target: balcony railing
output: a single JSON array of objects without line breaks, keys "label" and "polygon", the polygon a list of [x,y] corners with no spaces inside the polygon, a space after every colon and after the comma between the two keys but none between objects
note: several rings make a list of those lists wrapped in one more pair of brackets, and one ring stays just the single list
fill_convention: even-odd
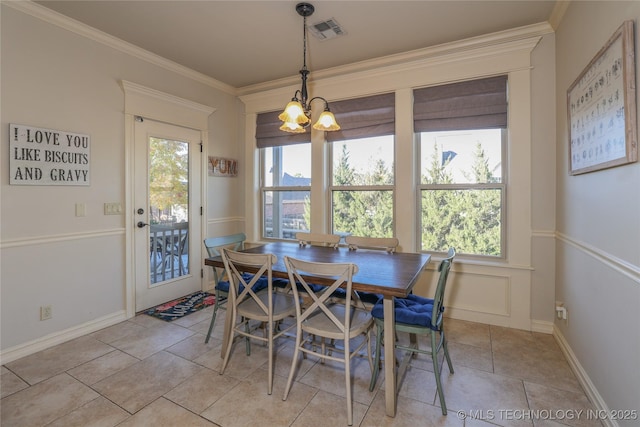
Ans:
[{"label": "balcony railing", "polygon": [[188,222],[180,222],[182,223],[160,224],[150,225],[150,279],[152,284],[179,277],[188,274],[189,259],[188,250]]}]

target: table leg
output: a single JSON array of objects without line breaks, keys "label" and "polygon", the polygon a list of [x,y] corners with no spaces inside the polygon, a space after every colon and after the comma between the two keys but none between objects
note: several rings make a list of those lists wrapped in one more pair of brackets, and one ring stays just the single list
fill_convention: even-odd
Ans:
[{"label": "table leg", "polygon": [[395,417],[396,411],[396,382],[395,359],[395,318],[394,320],[395,313],[393,296],[389,296],[385,295],[383,301],[384,323],[384,354],[385,390],[386,416]]}]

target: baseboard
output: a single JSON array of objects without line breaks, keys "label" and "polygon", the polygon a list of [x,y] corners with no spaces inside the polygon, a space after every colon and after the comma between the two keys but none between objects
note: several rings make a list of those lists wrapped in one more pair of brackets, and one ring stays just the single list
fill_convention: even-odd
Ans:
[{"label": "baseboard", "polygon": [[[558,343],[570,366],[585,391],[586,395],[594,406],[596,411],[608,414],[610,409],[590,379],[587,373],[581,365],[559,328],[554,325],[553,328],[553,335]],[[605,427],[619,427],[619,423],[615,420],[613,420],[608,417],[603,417],[602,422]]]},{"label": "baseboard", "polygon": [[553,334],[554,332],[554,323],[552,322],[537,320],[531,320],[531,331],[534,332],[549,334]]},{"label": "baseboard", "polygon": [[122,310],[77,326],[61,331],[56,332],[29,342],[4,350],[0,352],[0,364],[5,364],[21,358],[71,340],[80,337],[126,320],[126,311]]}]

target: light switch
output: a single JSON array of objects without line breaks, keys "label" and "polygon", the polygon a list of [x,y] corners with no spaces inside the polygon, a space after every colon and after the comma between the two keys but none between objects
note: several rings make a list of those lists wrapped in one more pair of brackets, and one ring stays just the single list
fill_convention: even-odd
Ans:
[{"label": "light switch", "polygon": [[86,204],[84,203],[76,203],[75,208],[75,216],[78,217],[82,217],[86,216]]}]

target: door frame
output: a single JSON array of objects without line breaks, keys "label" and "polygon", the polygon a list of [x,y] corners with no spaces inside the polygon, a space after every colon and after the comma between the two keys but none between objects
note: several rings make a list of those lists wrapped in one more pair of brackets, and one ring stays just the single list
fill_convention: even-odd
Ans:
[{"label": "door frame", "polygon": [[[126,318],[132,318],[136,315],[135,306],[136,291],[135,282],[135,259],[134,234],[136,230],[134,211],[134,179],[135,121],[137,116],[178,126],[185,127],[200,131],[202,147],[200,186],[200,194],[203,213],[200,217],[202,233],[206,230],[206,219],[204,214],[207,210],[206,203],[208,129],[208,120],[210,115],[215,112],[214,108],[158,91],[129,81],[121,80],[125,96],[124,116],[125,122],[125,199],[124,203],[125,239],[125,302]],[[204,268],[202,260],[199,265]]]}]

